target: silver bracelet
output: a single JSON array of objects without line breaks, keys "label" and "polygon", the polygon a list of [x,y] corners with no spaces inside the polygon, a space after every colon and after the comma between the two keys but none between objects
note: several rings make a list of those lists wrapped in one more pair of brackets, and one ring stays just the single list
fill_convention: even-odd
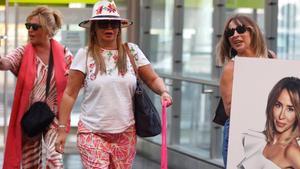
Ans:
[{"label": "silver bracelet", "polygon": [[66,128],[66,125],[60,124],[59,123],[58,128]]}]

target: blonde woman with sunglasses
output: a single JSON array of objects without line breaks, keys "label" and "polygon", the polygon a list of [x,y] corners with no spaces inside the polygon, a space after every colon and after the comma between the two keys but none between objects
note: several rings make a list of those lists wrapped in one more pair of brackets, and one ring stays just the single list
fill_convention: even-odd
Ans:
[{"label": "blonde woman with sunglasses", "polygon": [[[62,96],[67,81],[66,76],[73,57],[69,50],[52,38],[61,27],[62,23],[60,13],[45,6],[41,6],[34,9],[29,15],[26,20],[25,26],[28,31],[28,43],[12,51],[5,57],[1,57],[0,62],[0,70],[9,70],[17,77],[17,81],[12,109],[8,130],[3,163],[3,169],[16,169],[21,168],[25,169],[32,168],[42,168],[42,167],[59,169],[63,168],[62,154],[56,152],[54,148],[55,142],[55,138],[57,137],[58,119],[60,117],[58,112],[59,106],[59,102]],[[45,101],[56,116],[48,128],[40,134],[34,137],[28,137],[23,131],[21,127],[21,120],[24,114],[32,104],[39,101]],[[50,59],[51,50],[53,59],[52,73],[49,84],[48,97],[45,97],[46,82]],[[45,164],[42,160],[46,159]]]},{"label": "blonde woman with sunglasses", "polygon": [[[217,57],[221,64],[224,65],[222,74],[220,78],[220,93],[223,100],[225,111],[227,116],[230,117],[231,104],[232,90],[233,79],[234,63],[234,57],[244,57],[267,58],[274,58],[275,56],[273,52],[269,53],[262,32],[258,26],[250,17],[243,15],[238,14],[231,17],[226,21],[223,33],[221,38],[216,47],[217,53]],[[223,141],[223,147],[222,152],[225,168],[227,163],[227,157],[229,134],[229,123],[230,119],[229,117],[224,126]]]},{"label": "blonde woman with sunglasses", "polygon": [[[84,28],[89,28],[89,40],[88,47],[78,51],[71,66],[67,86],[62,99],[60,112],[63,116],[59,121],[61,127],[59,130],[59,135],[56,142],[56,150],[62,154],[64,151],[64,146],[66,142],[67,133],[64,127],[66,125],[75,101],[81,88],[85,91],[82,102],[77,134],[77,145],[82,161],[84,168],[111,169],[131,169],[136,152],[136,132],[134,115],[133,110],[133,97],[136,86],[136,77],[133,65],[135,64],[137,68],[137,72],[141,78],[149,88],[160,96],[161,102],[166,101],[169,107],[173,102],[162,79],[153,70],[149,61],[137,45],[129,42],[126,49],[122,41],[122,28],[127,27],[133,23],[127,19],[120,17],[116,5],[114,1],[102,0],[95,3],[91,17],[78,25]],[[131,63],[129,57],[129,51],[133,56],[135,60]]]}]

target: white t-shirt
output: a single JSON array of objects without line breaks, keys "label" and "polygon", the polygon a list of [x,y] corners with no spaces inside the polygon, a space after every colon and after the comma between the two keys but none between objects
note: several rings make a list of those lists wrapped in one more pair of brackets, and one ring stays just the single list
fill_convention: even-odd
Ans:
[{"label": "white t-shirt", "polygon": [[[106,67],[106,73],[101,74],[98,72],[96,77],[95,75],[96,67],[95,62],[91,56],[86,60],[87,48],[79,50],[74,59],[70,69],[74,70],[78,70],[86,74],[84,89],[84,97],[81,106],[81,112],[80,119],[87,128],[94,132],[111,133],[119,133],[125,130],[130,126],[134,124],[133,109],[133,97],[136,86],[136,77],[133,68],[127,55],[127,73],[123,75],[119,74],[116,64],[118,50],[105,50],[104,48],[102,54],[104,58]],[[149,61],[136,44],[128,43],[130,50],[134,57],[137,68],[151,63]],[[87,61],[87,68],[86,65],[86,61]]]}]

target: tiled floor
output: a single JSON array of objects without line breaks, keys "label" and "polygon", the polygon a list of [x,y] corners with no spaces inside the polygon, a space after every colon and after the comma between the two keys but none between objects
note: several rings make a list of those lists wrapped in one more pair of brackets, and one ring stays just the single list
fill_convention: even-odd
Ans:
[{"label": "tiled floor", "polygon": [[[77,154],[68,154],[64,156],[65,169],[83,169],[80,158],[81,157]],[[134,162],[133,169],[160,169],[160,165],[151,161],[148,160],[138,155],[137,155]],[[3,158],[3,153],[0,153],[0,168],[2,168]]]}]

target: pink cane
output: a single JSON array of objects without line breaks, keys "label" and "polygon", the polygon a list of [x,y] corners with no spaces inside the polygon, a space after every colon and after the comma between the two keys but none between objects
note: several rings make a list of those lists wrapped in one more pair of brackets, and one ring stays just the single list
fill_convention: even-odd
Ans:
[{"label": "pink cane", "polygon": [[162,108],[162,137],[161,154],[161,169],[168,169],[168,165],[167,152],[167,139],[166,141],[167,133],[167,123],[166,108],[167,102],[165,101],[163,101]]}]

